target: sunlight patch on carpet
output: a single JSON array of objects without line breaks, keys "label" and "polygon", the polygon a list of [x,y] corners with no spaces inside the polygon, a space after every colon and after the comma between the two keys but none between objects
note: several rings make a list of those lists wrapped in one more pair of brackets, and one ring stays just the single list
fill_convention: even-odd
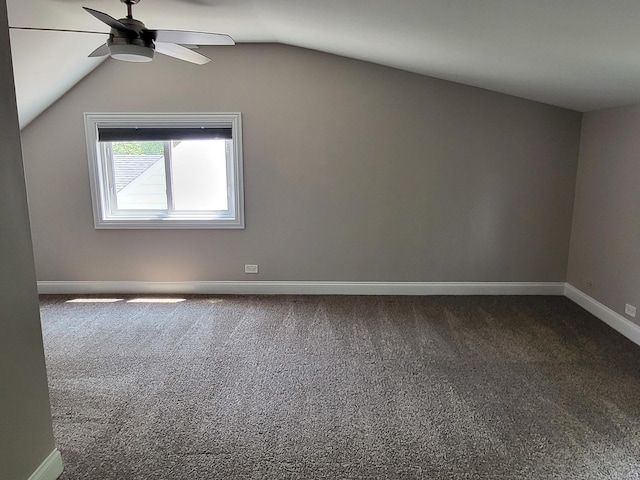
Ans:
[{"label": "sunlight patch on carpet", "polygon": [[121,298],[77,298],[66,301],[65,303],[114,303],[119,302],[124,300]]}]

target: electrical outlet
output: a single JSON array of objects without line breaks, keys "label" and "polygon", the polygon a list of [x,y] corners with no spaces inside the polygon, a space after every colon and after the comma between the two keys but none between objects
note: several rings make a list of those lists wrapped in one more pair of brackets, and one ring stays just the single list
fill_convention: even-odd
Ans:
[{"label": "electrical outlet", "polygon": [[258,272],[258,265],[252,265],[246,264],[244,269],[245,273],[252,274],[257,274]]},{"label": "electrical outlet", "polygon": [[636,316],[636,307],[632,305],[628,304],[626,304],[625,307],[625,314],[635,318]]}]

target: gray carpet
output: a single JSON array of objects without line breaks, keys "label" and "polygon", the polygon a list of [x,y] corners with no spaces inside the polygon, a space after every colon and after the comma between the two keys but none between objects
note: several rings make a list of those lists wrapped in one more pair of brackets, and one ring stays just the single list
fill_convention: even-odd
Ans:
[{"label": "gray carpet", "polygon": [[639,479],[640,471],[640,349],[564,297],[368,297],[346,296],[243,296],[191,297],[179,304],[103,303],[64,303],[71,297],[43,296],[41,308],[56,438],[66,466],[62,479],[358,479],[362,478],[485,479]]}]

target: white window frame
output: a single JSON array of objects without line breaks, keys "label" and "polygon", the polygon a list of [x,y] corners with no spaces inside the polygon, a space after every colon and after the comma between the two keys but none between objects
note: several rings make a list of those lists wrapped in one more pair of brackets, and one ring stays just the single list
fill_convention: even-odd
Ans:
[{"label": "white window frame", "polygon": [[[85,113],[84,116],[94,221],[95,229],[244,229],[244,205],[242,139],[241,112],[231,113]],[[212,212],[187,212],[173,213],[145,210],[117,210],[116,206],[111,162],[107,158],[106,148],[98,140],[98,129],[107,127],[144,128],[232,127],[232,141],[231,155],[227,155],[228,195],[229,210]]]}]

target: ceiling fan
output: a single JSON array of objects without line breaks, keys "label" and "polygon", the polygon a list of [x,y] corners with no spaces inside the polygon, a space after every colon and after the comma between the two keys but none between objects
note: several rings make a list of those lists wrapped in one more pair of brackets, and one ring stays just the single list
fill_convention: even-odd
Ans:
[{"label": "ceiling fan", "polygon": [[[226,34],[173,30],[163,30],[147,29],[142,21],[132,18],[132,6],[136,4],[141,0],[119,0],[127,6],[127,17],[116,19],[105,13],[84,6],[83,9],[111,28],[109,35],[105,43],[92,52],[88,57],[99,57],[109,55],[115,59],[133,62],[147,62],[152,60],[156,52],[199,65],[208,63],[210,59],[192,50],[199,45],[235,45],[234,40]],[[104,33],[79,30],[49,29],[39,28],[17,27],[18,29],[74,32],[85,33]]]}]

